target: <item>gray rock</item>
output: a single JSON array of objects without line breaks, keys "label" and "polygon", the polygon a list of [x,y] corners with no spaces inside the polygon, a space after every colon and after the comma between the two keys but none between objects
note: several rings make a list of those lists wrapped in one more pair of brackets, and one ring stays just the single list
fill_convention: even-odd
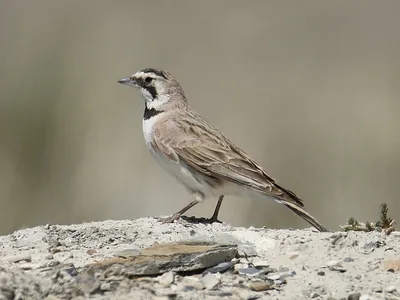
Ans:
[{"label": "gray rock", "polygon": [[124,273],[128,275],[155,275],[171,271],[190,271],[212,267],[222,262],[231,260],[237,254],[237,247],[234,245],[224,245],[218,244],[193,242],[189,243],[181,242],[183,243],[173,243],[159,244],[142,250],[140,255],[126,258],[114,258],[108,259],[86,266],[87,268],[98,269],[106,269],[116,264],[124,265]]}]

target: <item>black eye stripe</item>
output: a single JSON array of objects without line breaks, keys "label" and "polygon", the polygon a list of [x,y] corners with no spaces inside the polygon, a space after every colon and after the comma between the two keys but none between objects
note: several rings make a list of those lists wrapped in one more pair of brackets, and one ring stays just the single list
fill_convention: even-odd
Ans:
[{"label": "black eye stripe", "polygon": [[151,95],[153,99],[157,98],[157,92],[155,87],[153,86],[144,86],[144,87]]}]

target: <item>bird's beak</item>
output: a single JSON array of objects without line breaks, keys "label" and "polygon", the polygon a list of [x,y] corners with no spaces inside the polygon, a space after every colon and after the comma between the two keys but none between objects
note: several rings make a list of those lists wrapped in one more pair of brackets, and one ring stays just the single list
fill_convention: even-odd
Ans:
[{"label": "bird's beak", "polygon": [[123,78],[117,81],[118,83],[126,85],[135,87],[136,85],[135,86],[135,82],[134,78],[130,77],[125,77],[127,78]]}]

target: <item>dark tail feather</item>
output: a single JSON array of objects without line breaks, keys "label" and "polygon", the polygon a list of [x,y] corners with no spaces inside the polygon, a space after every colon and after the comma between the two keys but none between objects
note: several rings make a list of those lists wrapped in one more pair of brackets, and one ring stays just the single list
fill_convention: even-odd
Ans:
[{"label": "dark tail feather", "polygon": [[304,209],[293,203],[282,201],[282,205],[283,204],[305,220],[321,232],[328,232],[328,230],[321,225],[316,219],[304,210]]}]

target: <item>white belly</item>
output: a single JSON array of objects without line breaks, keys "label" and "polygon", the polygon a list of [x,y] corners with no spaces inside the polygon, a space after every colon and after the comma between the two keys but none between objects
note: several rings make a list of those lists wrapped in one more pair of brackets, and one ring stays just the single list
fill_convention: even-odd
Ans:
[{"label": "white belly", "polygon": [[153,127],[160,115],[158,115],[143,121],[143,131],[145,142],[149,149],[152,154],[161,166],[169,173],[178,179],[190,192],[195,193],[202,193],[205,197],[210,196],[217,196],[221,195],[207,183],[204,179],[203,175],[190,168],[183,163],[177,163],[171,160],[166,156],[152,147],[152,141]]}]

